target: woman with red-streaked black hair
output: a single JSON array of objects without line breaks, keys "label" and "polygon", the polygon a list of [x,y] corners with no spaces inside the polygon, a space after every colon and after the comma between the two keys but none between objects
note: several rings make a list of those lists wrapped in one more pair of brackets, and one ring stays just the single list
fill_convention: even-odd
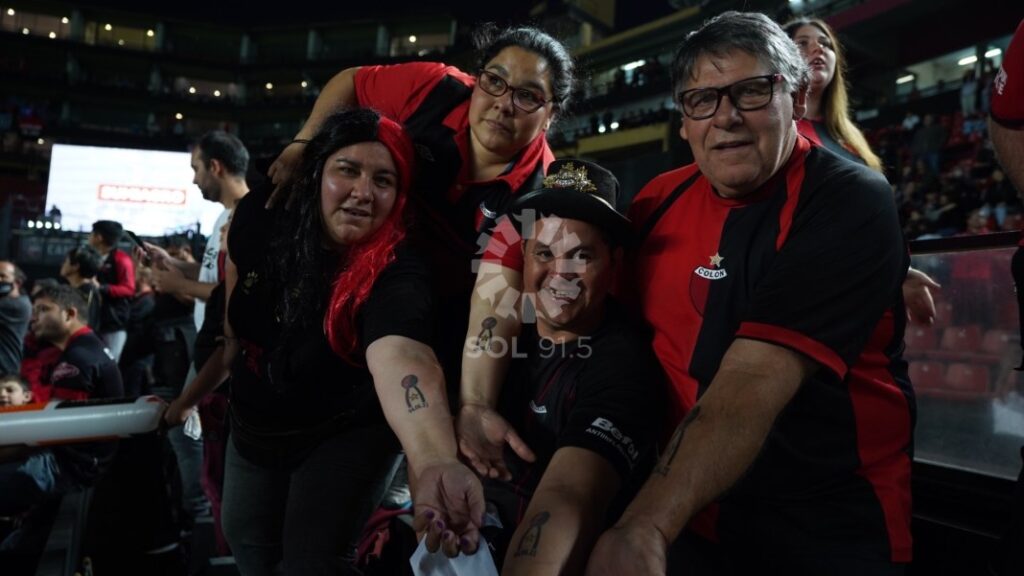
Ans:
[{"label": "woman with red-streaked black hair", "polygon": [[[483,509],[482,489],[473,473],[457,461],[453,427],[442,372],[430,345],[434,328],[427,267],[406,243],[405,209],[415,161],[412,143],[399,125],[371,110],[357,109],[331,115],[307,145],[294,183],[296,206],[263,210],[271,190],[253,190],[237,206],[228,236],[226,355],[231,359],[231,441],[228,446],[222,517],[224,532],[243,576],[275,574],[279,564],[287,575],[347,574],[357,535],[375,503],[373,492],[403,447],[409,460],[418,516],[445,521],[474,550]],[[196,401],[203,390],[189,394]]]},{"label": "woman with red-streaked black hair", "polygon": [[[321,119],[340,105],[371,107],[402,123],[415,142],[420,172],[411,192],[417,214],[416,242],[430,262],[439,319],[437,350],[453,393],[458,388],[463,402],[458,421],[463,453],[480,473],[503,469],[504,441],[494,443],[508,427],[494,409],[501,388],[493,386],[509,360],[508,355],[492,361],[488,355],[473,354],[476,338],[485,324],[498,341],[509,342],[519,332],[519,321],[495,310],[496,303],[506,301],[493,295],[497,285],[505,295],[521,293],[522,254],[519,239],[511,240],[494,226],[517,197],[540,188],[548,165],[555,159],[545,136],[558,118],[566,114],[577,84],[574,62],[567,48],[558,39],[535,27],[486,24],[474,29],[475,63],[466,71],[437,61],[351,67],[340,72],[324,85],[303,127],[270,167],[268,174],[282,188],[277,197],[295,199],[287,185],[308,138],[318,129]],[[509,248],[500,266],[487,266],[492,271],[477,275],[481,247],[494,235]],[[533,458],[520,442],[511,442],[523,458]]]}]

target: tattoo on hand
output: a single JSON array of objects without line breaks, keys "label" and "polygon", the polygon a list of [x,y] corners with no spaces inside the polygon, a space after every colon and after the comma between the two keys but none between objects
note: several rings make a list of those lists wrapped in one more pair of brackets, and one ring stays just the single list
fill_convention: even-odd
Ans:
[{"label": "tattoo on hand", "polygon": [[535,557],[539,546],[542,528],[545,523],[550,519],[550,514],[546,511],[542,511],[533,517],[530,521],[530,527],[523,535],[520,540],[516,551],[514,557],[526,556]]},{"label": "tattoo on hand", "polygon": [[664,476],[668,475],[682,439],[684,435],[686,428],[699,417],[700,411],[700,406],[696,405],[688,414],[677,428],[670,441],[663,456],[654,470],[654,473]]},{"label": "tattoo on hand", "polygon": [[408,375],[402,379],[401,384],[405,391],[405,399],[409,414],[421,408],[428,407],[428,402],[418,385],[418,377],[414,375]]},{"label": "tattoo on hand", "polygon": [[486,317],[481,324],[482,328],[477,337],[477,340],[474,351],[491,351],[491,341],[493,337],[493,329],[497,324],[497,320],[493,317]]}]

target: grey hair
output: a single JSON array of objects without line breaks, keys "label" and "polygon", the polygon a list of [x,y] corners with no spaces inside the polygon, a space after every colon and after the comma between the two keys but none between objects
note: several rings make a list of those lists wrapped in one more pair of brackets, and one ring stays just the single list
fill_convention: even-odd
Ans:
[{"label": "grey hair", "polygon": [[797,46],[777,23],[762,13],[729,11],[709,19],[697,30],[690,32],[677,49],[672,63],[671,72],[674,101],[692,77],[697,59],[704,54],[722,57],[732,50],[740,50],[755,56],[767,69],[784,77],[789,93],[809,85],[810,71]]}]

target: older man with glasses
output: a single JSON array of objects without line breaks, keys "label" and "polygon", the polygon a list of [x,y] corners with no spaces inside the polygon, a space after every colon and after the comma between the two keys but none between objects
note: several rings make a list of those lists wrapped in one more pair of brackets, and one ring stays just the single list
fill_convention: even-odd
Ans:
[{"label": "older man with glasses", "polygon": [[[703,574],[901,575],[910,559],[910,475],[914,397],[900,353],[905,317],[900,287],[908,264],[891,190],[880,174],[841,158],[799,136],[795,124],[805,110],[809,72],[797,48],[778,25],[762,14],[729,12],[712,19],[682,42],[673,62],[673,82],[682,116],[681,136],[691,145],[696,163],[655,177],[635,198],[630,215],[641,238],[632,273],[643,313],[655,331],[654,348],[672,383],[676,427],[653,474],[614,527],[602,536],[589,562],[588,574],[664,574],[668,562],[671,573]],[[718,543],[682,530],[686,526]]]}]

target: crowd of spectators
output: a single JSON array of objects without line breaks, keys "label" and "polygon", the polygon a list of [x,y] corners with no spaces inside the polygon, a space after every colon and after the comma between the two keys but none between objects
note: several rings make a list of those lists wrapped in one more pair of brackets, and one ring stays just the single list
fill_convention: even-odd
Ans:
[{"label": "crowd of spectators", "polygon": [[[913,101],[901,122],[867,131],[870,143],[884,160],[887,176],[893,185],[908,238],[1018,230],[1022,225],[1024,205],[994,161],[986,130],[987,98],[985,84],[966,74],[959,88],[961,109],[940,114],[919,114],[913,111]],[[59,122],[46,102],[31,103],[8,99],[0,110],[0,127],[4,152],[10,154],[47,156],[49,147],[36,143],[46,128]],[[648,107],[614,111],[610,109],[595,111],[583,122],[579,121],[551,131],[549,141],[554,149],[568,147],[583,138],[632,128],[670,122],[675,109]],[[626,93],[631,89],[649,84],[664,69],[657,58],[651,58],[629,74],[618,68],[610,82],[597,87],[594,96]],[[181,121],[163,125],[151,113],[146,124],[137,126],[132,133],[154,136],[169,134],[183,135]],[[279,138],[269,137],[250,142],[256,158],[272,156],[285,143]],[[304,94],[290,97],[297,104],[316,95]],[[260,93],[254,100],[266,101],[270,96]],[[166,82],[161,92],[168,93],[172,87]],[[981,78],[991,77],[987,70]]]},{"label": "crowd of spectators", "polygon": [[1022,228],[1022,200],[995,161],[987,133],[984,117],[978,113],[966,115],[959,111],[939,115],[927,114],[922,117],[909,110],[901,123],[867,132],[869,141],[883,159],[887,176],[892,185],[908,240],[1018,230]]}]

